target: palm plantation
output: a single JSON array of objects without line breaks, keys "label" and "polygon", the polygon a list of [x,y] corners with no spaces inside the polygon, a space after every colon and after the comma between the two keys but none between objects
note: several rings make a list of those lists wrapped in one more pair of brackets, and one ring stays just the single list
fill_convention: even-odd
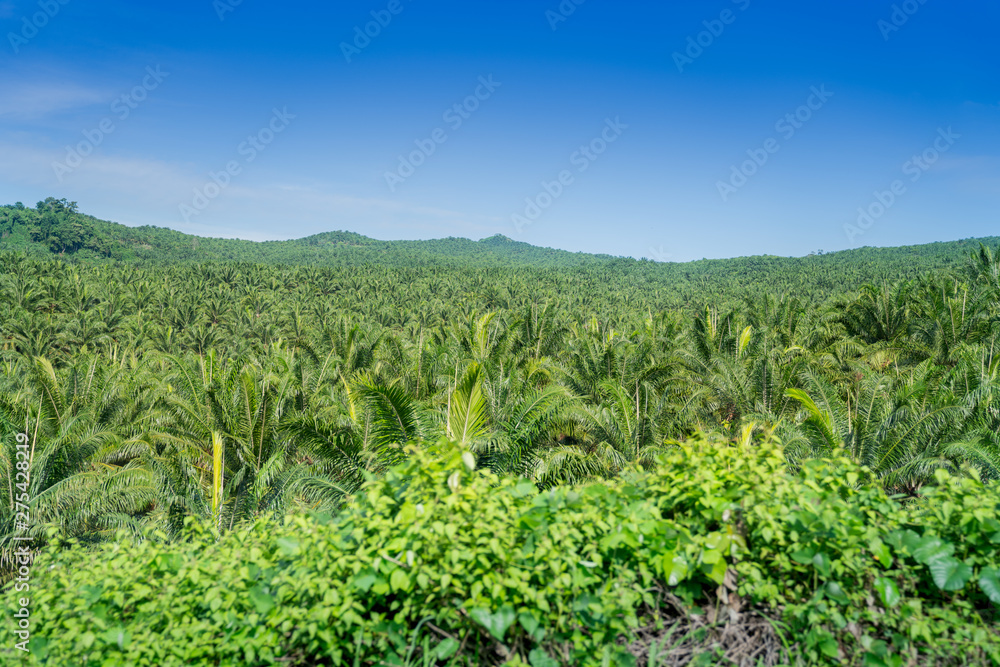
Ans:
[{"label": "palm plantation", "polygon": [[653,311],[649,293],[637,293],[614,272],[592,276],[589,291],[566,291],[564,273],[539,271],[534,290],[515,289],[525,278],[499,270],[454,269],[395,273],[373,266],[361,269],[295,268],[257,264],[174,264],[151,269],[125,264],[78,264],[6,254],[0,283],[4,375],[0,395],[4,435],[2,532],[6,549],[15,530],[12,508],[13,434],[24,431],[32,440],[32,531],[42,540],[47,524],[81,540],[102,540],[123,529],[138,537],[156,530],[170,540],[192,516],[223,532],[256,518],[312,509],[333,509],[405,456],[407,443],[446,435],[464,445],[492,472],[531,478],[540,488],[652,466],[656,456],[698,431],[718,431],[735,441],[753,432],[774,432],[784,440],[789,464],[841,450],[870,469],[872,478],[895,492],[916,493],[939,466],[992,480],[1000,475],[997,257],[984,245],[959,268],[905,280],[875,282],[830,295],[821,303],[752,286],[744,293],[721,293],[699,306],[682,290],[676,307]]}]

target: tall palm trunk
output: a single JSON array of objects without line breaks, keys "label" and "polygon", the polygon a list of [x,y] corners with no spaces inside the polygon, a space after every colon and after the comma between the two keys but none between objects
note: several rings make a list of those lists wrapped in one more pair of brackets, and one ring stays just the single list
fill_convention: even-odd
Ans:
[{"label": "tall palm trunk", "polygon": [[213,522],[217,529],[221,529],[221,507],[223,494],[224,472],[224,444],[221,435],[213,430],[212,435],[213,459],[212,512]]}]

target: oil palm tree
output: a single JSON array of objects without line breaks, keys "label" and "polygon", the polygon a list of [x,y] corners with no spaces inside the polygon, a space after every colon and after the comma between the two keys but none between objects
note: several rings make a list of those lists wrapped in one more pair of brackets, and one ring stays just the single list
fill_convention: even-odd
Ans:
[{"label": "oil palm tree", "polygon": [[14,495],[20,480],[13,434],[23,432],[28,444],[28,473],[29,523],[23,534],[31,536],[37,545],[45,542],[46,526],[57,525],[64,536],[98,540],[124,529],[137,535],[154,523],[161,497],[149,464],[150,450],[141,437],[141,425],[147,413],[148,378],[143,368],[111,367],[96,356],[79,356],[73,365],[57,371],[47,359],[36,358],[17,369],[27,377],[26,385],[17,391],[8,386],[0,394],[0,417],[5,427],[0,465],[0,549],[9,549],[16,531]]},{"label": "oil palm tree", "polygon": [[480,465],[499,475],[513,475],[536,479],[544,475],[545,462],[558,443],[553,436],[553,431],[571,400],[571,395],[561,386],[555,383],[539,388],[531,378],[499,367],[484,367],[472,361],[449,396],[446,429],[448,435],[470,449],[476,455]]},{"label": "oil palm tree", "polygon": [[[888,488],[912,493],[931,479],[936,468],[943,467],[959,470],[966,464],[983,466],[984,456],[989,459],[989,445],[968,421],[972,408],[942,383],[933,364],[925,361],[908,376],[898,379],[871,373],[860,382],[856,393],[842,397],[834,386],[811,370],[803,373],[804,389],[790,388],[785,393],[801,406],[800,427],[812,449],[810,456],[824,456],[840,449],[846,450],[854,460],[870,469],[874,477]],[[996,458],[989,464],[995,467]]]}]

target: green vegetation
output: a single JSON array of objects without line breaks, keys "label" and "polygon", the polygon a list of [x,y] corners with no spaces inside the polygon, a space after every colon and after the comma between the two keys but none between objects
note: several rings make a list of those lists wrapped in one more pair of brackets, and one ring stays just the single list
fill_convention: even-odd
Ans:
[{"label": "green vegetation", "polygon": [[1000,603],[1000,573],[990,559],[1000,538],[997,489],[939,471],[935,490],[904,506],[864,481],[868,473],[847,459],[809,461],[793,472],[770,441],[733,444],[698,437],[664,457],[651,472],[633,471],[618,480],[541,492],[531,482],[478,473],[466,448],[449,442],[410,451],[407,462],[365,486],[355,502],[337,515],[296,516],[282,525],[264,522],[224,535],[194,528],[173,544],[160,532],[141,544],[114,543],[83,551],[78,547],[48,550],[34,565],[45,573],[34,602],[43,611],[32,653],[40,663],[90,665],[252,664],[535,665],[671,664],[664,658],[682,648],[699,664],[745,660],[755,651],[761,663],[840,664],[901,665],[920,655],[927,664],[986,664],[1000,660],[992,603]]},{"label": "green vegetation", "polygon": [[[382,242],[343,232],[272,244],[200,239],[165,230],[122,227],[80,215],[71,201],[48,199],[36,208],[0,207],[0,572],[11,577],[16,535],[31,535],[37,554],[32,570],[32,659],[42,664],[529,664],[534,665],[636,664],[1000,664],[1000,627],[997,622],[1000,511],[1000,257],[988,245],[966,242],[894,249],[865,249],[796,259],[771,257],[664,264],[540,249],[506,239]],[[29,436],[30,483],[18,479],[17,432]],[[16,530],[17,504],[24,493],[32,517],[27,532]],[[9,586],[3,598],[9,620],[16,600]],[[14,645],[6,624],[0,654]]]},{"label": "green vegetation", "polygon": [[[992,247],[1000,243],[1000,237],[896,248],[866,248],[797,258],[765,256],[668,264],[540,248],[499,235],[478,241],[456,238],[422,241],[380,241],[350,232],[330,232],[290,241],[255,242],[197,237],[158,227],[128,227],[77,213],[75,203],[49,198],[33,210],[22,205],[0,206],[0,247],[41,256],[55,255],[68,262],[115,260],[130,262],[139,266],[229,262],[311,267],[414,269],[421,266],[430,269],[573,269],[561,278],[580,277],[588,289],[593,278],[616,278],[618,294],[629,294],[655,310],[753,295],[792,293],[805,300],[821,300],[869,282],[919,278],[931,271],[963,268],[969,253],[978,250],[980,242]],[[580,291],[572,281],[562,287]],[[631,311],[642,310],[637,301]]]}]

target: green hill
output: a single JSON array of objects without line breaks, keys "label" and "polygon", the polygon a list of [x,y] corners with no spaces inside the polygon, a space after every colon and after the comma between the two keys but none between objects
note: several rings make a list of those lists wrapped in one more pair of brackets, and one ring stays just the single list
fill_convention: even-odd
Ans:
[{"label": "green hill", "polygon": [[20,204],[0,206],[0,249],[21,250],[34,254],[53,254],[76,259],[138,260],[155,263],[233,261],[297,265],[349,265],[369,263],[395,265],[449,264],[471,262],[478,264],[506,264],[510,262],[538,266],[581,266],[613,258],[537,247],[497,235],[478,242],[462,238],[415,241],[381,241],[348,231],[327,232],[296,240],[257,242],[243,240],[199,237],[156,226],[131,227],[98,219],[79,212],[74,202],[50,198],[31,209]]},{"label": "green hill", "polygon": [[0,206],[0,250],[20,251],[39,256],[57,256],[72,262],[117,260],[150,264],[233,262],[299,266],[344,267],[350,266],[488,268],[493,267],[584,270],[593,279],[593,271],[619,273],[637,285],[684,294],[695,290],[704,298],[719,294],[792,291],[803,297],[822,298],[868,282],[913,278],[929,271],[960,267],[981,242],[991,246],[1000,244],[1000,236],[893,248],[868,247],[805,257],[758,256],[676,263],[664,263],[538,247],[499,234],[479,241],[454,237],[432,240],[381,241],[348,231],[327,232],[296,240],[256,242],[243,240],[199,237],[156,226],[129,227],[80,213],[74,202],[49,198],[32,209],[21,204]]}]

